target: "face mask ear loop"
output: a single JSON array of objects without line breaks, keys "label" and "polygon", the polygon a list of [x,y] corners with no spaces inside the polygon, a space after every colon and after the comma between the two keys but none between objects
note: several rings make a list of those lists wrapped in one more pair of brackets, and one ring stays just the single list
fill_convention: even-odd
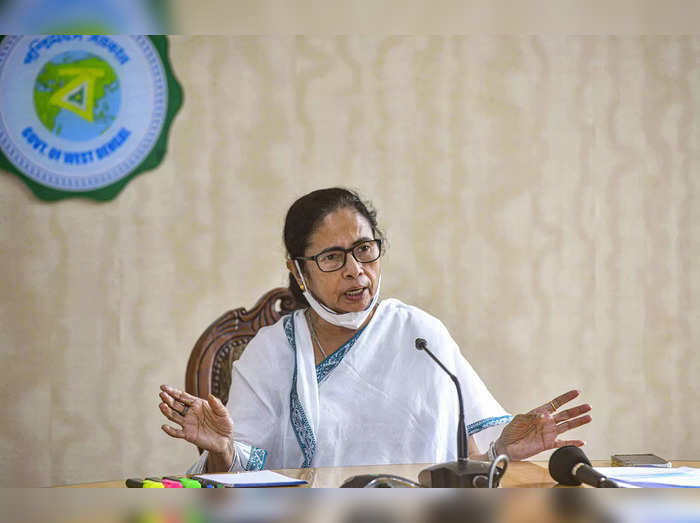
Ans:
[{"label": "face mask ear loop", "polygon": [[324,304],[311,293],[310,289],[306,283],[304,279],[303,275],[297,260],[294,260],[296,266],[304,288],[302,292],[311,305],[311,301],[316,301],[317,305],[321,307],[331,314],[338,314]]},{"label": "face mask ear loop", "polygon": [[304,280],[302,272],[298,263],[297,260],[293,260],[298,272],[299,276],[301,280],[301,289],[302,293],[306,291],[307,286],[305,281]]}]

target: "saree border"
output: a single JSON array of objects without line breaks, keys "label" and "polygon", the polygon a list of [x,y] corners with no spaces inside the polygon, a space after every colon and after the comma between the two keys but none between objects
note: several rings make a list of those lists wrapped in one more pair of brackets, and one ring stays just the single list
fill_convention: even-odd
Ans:
[{"label": "saree border", "polygon": [[251,446],[250,455],[246,464],[245,469],[247,471],[259,471],[264,469],[266,461],[267,455],[267,451],[263,449],[257,447]]},{"label": "saree border", "polygon": [[485,429],[493,426],[510,422],[513,416],[509,415],[503,415],[505,416],[493,417],[485,418],[472,423],[467,426],[467,434],[469,435],[477,433]]},{"label": "saree border", "polygon": [[301,468],[309,468],[316,449],[316,443],[314,434],[300,400],[297,391],[297,360],[294,323],[294,313],[284,317],[283,322],[284,330],[294,355],[294,369],[290,394],[290,421],[303,454],[304,458]]},{"label": "saree border", "polygon": [[348,351],[350,350],[366,327],[366,325],[357,332],[340,348],[335,351],[316,366],[317,381],[319,384],[326,379],[331,372],[338,366]]}]

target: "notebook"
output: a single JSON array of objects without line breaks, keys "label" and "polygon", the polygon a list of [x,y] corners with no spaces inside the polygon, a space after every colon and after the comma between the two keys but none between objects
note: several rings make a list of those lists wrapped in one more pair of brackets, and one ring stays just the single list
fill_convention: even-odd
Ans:
[{"label": "notebook", "polygon": [[217,474],[201,474],[194,477],[210,481],[218,485],[222,485],[228,487],[267,487],[292,486],[306,484],[306,481],[293,478],[272,471],[264,470],[262,471],[237,473]]}]

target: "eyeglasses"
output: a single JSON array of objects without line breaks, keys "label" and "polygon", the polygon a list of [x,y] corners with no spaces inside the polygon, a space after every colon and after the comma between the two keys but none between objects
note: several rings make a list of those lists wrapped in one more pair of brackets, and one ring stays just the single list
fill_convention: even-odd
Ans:
[{"label": "eyeglasses", "polygon": [[332,248],[310,257],[295,257],[296,260],[311,260],[315,261],[319,269],[324,272],[331,272],[339,270],[344,267],[347,257],[347,253],[352,253],[355,260],[361,263],[370,263],[376,261],[382,254],[380,238],[372,240],[363,241],[348,249],[336,248]]}]

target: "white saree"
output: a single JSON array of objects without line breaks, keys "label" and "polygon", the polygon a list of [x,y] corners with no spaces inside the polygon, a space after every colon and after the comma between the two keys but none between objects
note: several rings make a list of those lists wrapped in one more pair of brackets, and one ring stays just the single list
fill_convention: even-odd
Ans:
[{"label": "white saree", "polygon": [[[394,299],[385,299],[378,303],[376,312],[366,327],[317,366],[308,328],[302,310],[283,317],[275,325],[261,329],[249,343],[240,360],[234,363],[228,408],[234,423],[236,458],[230,470],[247,470],[401,463],[434,463],[456,459],[458,409],[455,388],[449,377],[425,353],[415,349],[415,338],[426,338],[430,350],[459,378],[465,405],[465,420],[469,434],[473,435],[482,453],[511,418],[492,396],[466,360],[442,323],[425,312]],[[199,473],[206,470],[206,451],[188,472]]]}]

